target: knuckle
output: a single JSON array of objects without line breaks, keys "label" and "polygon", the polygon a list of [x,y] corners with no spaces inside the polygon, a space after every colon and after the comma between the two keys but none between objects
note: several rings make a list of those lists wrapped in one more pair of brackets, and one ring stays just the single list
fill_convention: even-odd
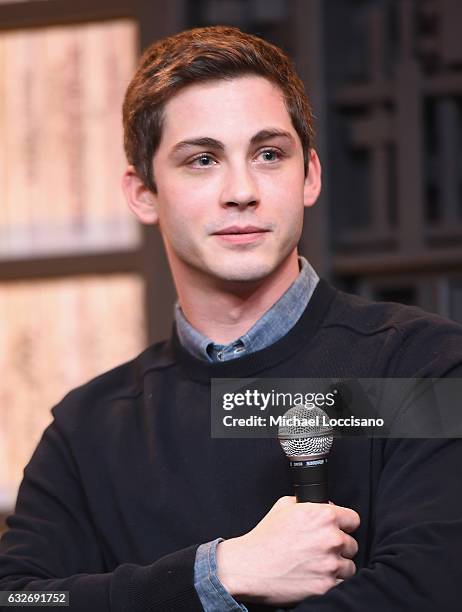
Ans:
[{"label": "knuckle", "polygon": [[342,578],[346,579],[351,577],[355,575],[356,571],[356,567],[353,561],[349,560],[345,560],[343,563],[338,575]]},{"label": "knuckle", "polygon": [[335,575],[337,574],[340,568],[340,558],[330,555],[324,560],[322,565],[323,569],[323,572],[326,576]]},{"label": "knuckle", "polygon": [[359,547],[359,546],[357,542],[354,538],[351,538],[351,544],[352,556],[354,556],[358,553]]},{"label": "knuckle", "polygon": [[333,550],[338,551],[342,550],[345,544],[345,539],[341,532],[337,530],[331,533],[329,538],[328,541],[329,548]]},{"label": "knuckle", "polygon": [[348,560],[350,561],[348,562],[350,575],[351,576],[355,575],[357,570],[356,571],[356,566],[354,562],[352,560]]},{"label": "knuckle", "polygon": [[349,558],[355,556],[358,550],[358,546],[356,540],[350,536],[345,534],[343,538],[343,544],[341,550],[343,555]]},{"label": "knuckle", "polygon": [[274,503],[274,504],[271,510],[280,510],[284,508],[286,508],[292,505],[293,505],[293,498],[289,496],[284,496],[280,498]]},{"label": "knuckle", "polygon": [[336,518],[337,514],[334,506],[330,505],[325,505],[322,510],[322,513],[323,517],[328,523],[332,523],[336,521]]}]

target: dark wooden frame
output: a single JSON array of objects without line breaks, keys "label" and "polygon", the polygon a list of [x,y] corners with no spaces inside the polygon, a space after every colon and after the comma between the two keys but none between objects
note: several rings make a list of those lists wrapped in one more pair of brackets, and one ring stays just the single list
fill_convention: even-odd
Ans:
[{"label": "dark wooden frame", "polygon": [[[359,82],[353,78],[339,86],[339,81],[331,83],[331,116],[347,110],[359,112],[354,119],[349,119],[349,144],[357,148],[365,148],[371,156],[372,171],[370,208],[372,221],[367,228],[334,227],[332,218],[332,272],[338,282],[344,279],[356,279],[358,287],[367,280],[372,287],[375,278],[414,274],[417,282],[423,277],[445,278],[462,269],[462,225],[456,214],[457,200],[454,189],[439,201],[446,218],[438,224],[431,225],[425,217],[426,164],[428,160],[425,139],[424,103],[439,96],[460,97],[462,90],[462,75],[460,71],[460,47],[458,33],[454,28],[462,15],[460,3],[427,2],[425,7],[416,0],[396,3],[397,28],[400,52],[393,61],[393,74],[384,75],[383,67],[387,44],[385,40],[387,3],[370,4],[368,14],[362,14],[364,30],[368,37],[368,71]],[[399,222],[392,227],[387,217],[387,182],[385,144],[391,144],[396,153],[396,193],[394,198]],[[457,171],[453,124],[446,122],[438,136],[446,144],[442,183],[449,186]],[[437,70],[425,70],[425,54],[458,57],[458,62],[439,62]],[[434,21],[431,33],[422,34],[416,27],[416,10],[427,11],[427,18]],[[342,0],[343,12],[347,5],[353,10],[353,0]],[[329,138],[333,150],[335,137],[333,133]]]}]

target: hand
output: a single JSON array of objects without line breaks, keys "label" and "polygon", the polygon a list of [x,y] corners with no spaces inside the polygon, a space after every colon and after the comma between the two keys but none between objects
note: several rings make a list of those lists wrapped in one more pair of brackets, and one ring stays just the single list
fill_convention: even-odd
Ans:
[{"label": "hand", "polygon": [[339,582],[354,575],[357,570],[352,559],[359,549],[356,542],[349,534],[358,528],[360,521],[359,515],[353,510],[332,504],[296,503],[295,497],[283,497],[276,502],[269,512],[253,530],[242,536],[221,542],[217,548],[218,577],[230,594],[240,601],[275,605],[294,604],[310,596],[323,594]]}]

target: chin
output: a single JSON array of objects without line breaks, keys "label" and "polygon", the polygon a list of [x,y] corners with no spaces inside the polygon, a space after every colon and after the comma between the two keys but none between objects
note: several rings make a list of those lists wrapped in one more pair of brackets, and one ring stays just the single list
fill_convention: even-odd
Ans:
[{"label": "chin", "polygon": [[214,276],[224,281],[235,282],[257,282],[269,277],[276,267],[267,263],[253,264],[255,265],[242,263],[242,265],[224,266],[219,270],[213,270],[212,272]]}]

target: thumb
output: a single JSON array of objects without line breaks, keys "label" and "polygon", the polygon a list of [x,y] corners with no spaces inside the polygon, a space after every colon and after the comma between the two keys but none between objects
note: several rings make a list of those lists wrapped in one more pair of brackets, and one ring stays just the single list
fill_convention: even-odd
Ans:
[{"label": "thumb", "polygon": [[272,507],[270,512],[280,510],[294,505],[297,503],[296,500],[295,496],[284,496],[280,498],[279,498]]}]

